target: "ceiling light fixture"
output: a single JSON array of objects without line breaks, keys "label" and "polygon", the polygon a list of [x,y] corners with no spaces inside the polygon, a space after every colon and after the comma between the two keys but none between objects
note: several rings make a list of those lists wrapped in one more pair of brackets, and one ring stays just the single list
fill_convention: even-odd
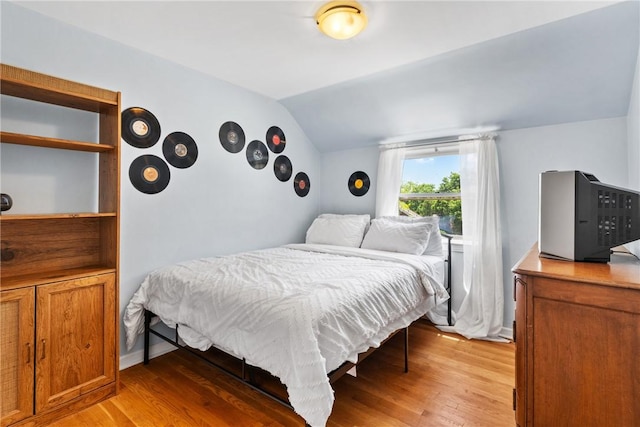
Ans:
[{"label": "ceiling light fixture", "polygon": [[321,32],[332,38],[342,40],[352,38],[361,32],[367,26],[367,18],[361,5],[354,1],[332,1],[323,6],[316,14],[316,22]]}]

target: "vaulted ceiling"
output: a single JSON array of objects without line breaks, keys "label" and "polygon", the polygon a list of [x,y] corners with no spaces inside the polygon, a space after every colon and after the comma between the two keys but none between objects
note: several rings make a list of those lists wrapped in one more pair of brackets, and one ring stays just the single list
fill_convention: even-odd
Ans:
[{"label": "vaulted ceiling", "polygon": [[627,113],[638,52],[640,17],[640,2],[548,1],[361,1],[369,17],[369,25],[361,35],[346,41],[335,41],[317,32],[313,15],[324,2],[299,0],[282,2],[266,1],[91,1],[15,2],[27,8],[279,100],[288,109],[321,152],[369,146],[385,141],[449,135],[476,129],[509,129],[621,116]]}]

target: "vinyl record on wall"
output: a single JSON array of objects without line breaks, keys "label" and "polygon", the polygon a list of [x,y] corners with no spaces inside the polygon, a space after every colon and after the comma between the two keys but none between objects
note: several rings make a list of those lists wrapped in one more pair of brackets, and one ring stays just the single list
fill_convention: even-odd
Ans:
[{"label": "vinyl record on wall", "polygon": [[251,166],[255,169],[263,169],[268,162],[268,152],[266,146],[261,141],[255,140],[250,142],[247,148],[246,153],[247,160]]},{"label": "vinyl record on wall", "polygon": [[198,155],[198,148],[192,137],[183,132],[174,132],[166,136],[163,143],[163,154],[168,163],[177,168],[188,168],[194,164]]},{"label": "vinyl record on wall", "polygon": [[291,178],[292,172],[292,166],[291,162],[288,157],[284,155],[280,155],[275,159],[274,164],[274,173],[277,179],[283,182],[287,181]]},{"label": "vinyl record on wall", "polygon": [[353,195],[357,196],[361,196],[365,195],[368,191],[370,186],[370,180],[368,176],[365,172],[361,171],[355,171],[350,177],[348,181],[348,186],[349,190]]},{"label": "vinyl record on wall", "polygon": [[310,183],[309,178],[306,173],[302,172],[296,174],[294,181],[294,189],[297,195],[301,197],[305,197],[309,193],[310,189]]},{"label": "vinyl record on wall", "polygon": [[274,153],[281,153],[285,149],[286,141],[285,136],[283,132],[280,128],[276,126],[271,126],[268,130],[266,134],[266,138],[267,144],[270,150]]},{"label": "vinyl record on wall", "polygon": [[0,211],[4,212],[10,210],[13,205],[13,201],[10,195],[5,193],[1,193],[0,196]]},{"label": "vinyl record on wall", "polygon": [[135,159],[131,164],[129,170],[129,174],[130,180],[134,187],[140,191],[147,194],[155,194],[164,190],[168,185],[170,178],[170,171],[168,165],[160,158],[154,155],[144,155]]},{"label": "vinyl record on wall", "polygon": [[160,138],[161,128],[157,118],[149,111],[143,108],[137,107],[130,107],[122,112],[121,116],[122,120],[121,131],[123,139],[129,144],[138,148],[148,148],[156,144]]},{"label": "vinyl record on wall", "polygon": [[232,121],[228,121],[221,126],[219,132],[219,139],[223,147],[230,153],[237,153],[243,150],[245,143],[245,135],[241,126]]}]

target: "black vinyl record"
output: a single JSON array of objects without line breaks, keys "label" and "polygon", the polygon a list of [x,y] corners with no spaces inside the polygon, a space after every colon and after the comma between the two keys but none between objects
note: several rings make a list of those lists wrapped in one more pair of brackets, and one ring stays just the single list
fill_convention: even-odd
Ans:
[{"label": "black vinyl record", "polygon": [[1,193],[0,196],[0,211],[6,211],[10,210],[13,205],[13,201],[10,195],[5,193]]},{"label": "black vinyl record", "polygon": [[353,195],[357,196],[361,196],[365,195],[368,191],[370,186],[370,180],[368,176],[365,172],[361,171],[355,171],[350,177],[348,181],[348,186],[349,190]]},{"label": "black vinyl record", "polygon": [[268,130],[266,134],[266,138],[267,144],[270,150],[274,153],[281,153],[285,149],[286,141],[285,136],[283,132],[280,128],[276,126],[271,126]]},{"label": "black vinyl record", "polygon": [[170,179],[170,171],[168,166],[161,158],[154,155],[144,155],[135,159],[131,164],[129,170],[129,174],[130,180],[134,187],[140,191],[147,194],[155,194],[160,192],[166,188]]},{"label": "black vinyl record", "polygon": [[192,137],[183,132],[174,132],[165,137],[163,144],[163,154],[168,163],[177,168],[188,168],[194,164],[198,155],[198,148]]},{"label": "black vinyl record", "polygon": [[274,164],[274,172],[277,179],[283,182],[287,181],[291,178],[292,172],[292,166],[291,162],[287,156],[281,155],[275,159]]},{"label": "black vinyl record", "polygon": [[261,141],[255,140],[250,142],[247,148],[246,153],[247,160],[251,166],[255,169],[263,169],[267,164],[269,155],[266,147]]},{"label": "black vinyl record", "polygon": [[294,180],[294,189],[297,195],[301,197],[305,197],[309,193],[310,187],[310,182],[307,174],[303,172],[296,173]]},{"label": "black vinyl record", "polygon": [[160,138],[161,128],[157,118],[149,111],[139,107],[132,107],[122,111],[122,138],[129,144],[138,148],[148,148],[156,144]]},{"label": "black vinyl record", "polygon": [[234,122],[230,121],[225,123],[220,127],[219,134],[219,138],[222,145],[228,152],[235,153],[241,152],[245,144],[245,135],[241,126]]}]

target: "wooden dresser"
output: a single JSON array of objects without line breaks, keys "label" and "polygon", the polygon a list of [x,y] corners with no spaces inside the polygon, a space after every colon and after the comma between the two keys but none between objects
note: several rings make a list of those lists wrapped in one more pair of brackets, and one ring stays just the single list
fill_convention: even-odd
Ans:
[{"label": "wooden dresser", "polygon": [[514,327],[514,335],[516,342],[516,383],[514,406],[518,426],[554,426],[605,427],[640,426],[640,261],[628,254],[612,254],[610,263],[591,263],[554,260],[540,258],[535,246],[514,267],[514,295],[516,309]]},{"label": "wooden dresser", "polygon": [[[46,425],[57,419],[116,394],[118,389],[119,324],[118,291],[119,235],[120,93],[74,82],[0,63],[0,91],[2,95],[20,98],[28,102],[50,104],[91,113],[91,124],[97,115],[97,141],[79,141],[0,130],[0,143],[35,147],[39,150],[58,150],[62,153],[79,154],[95,164],[98,177],[94,190],[97,200],[97,210],[93,212],[3,213],[0,217],[1,234],[0,263],[0,427],[11,425]],[[78,176],[79,180],[93,181],[94,177]],[[25,114],[26,123],[32,118]]]}]

